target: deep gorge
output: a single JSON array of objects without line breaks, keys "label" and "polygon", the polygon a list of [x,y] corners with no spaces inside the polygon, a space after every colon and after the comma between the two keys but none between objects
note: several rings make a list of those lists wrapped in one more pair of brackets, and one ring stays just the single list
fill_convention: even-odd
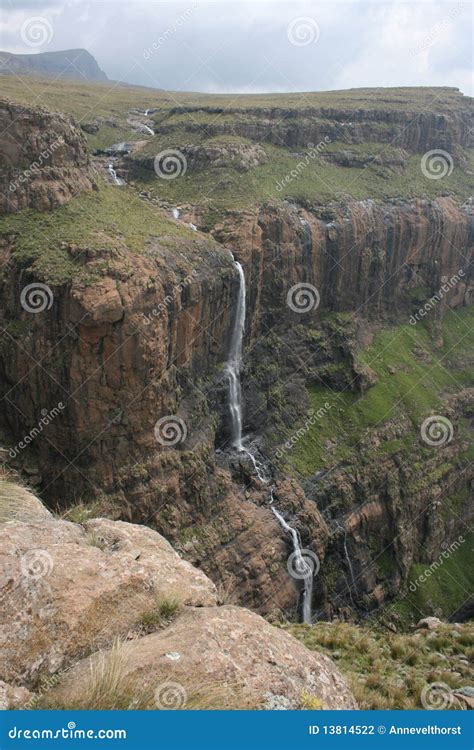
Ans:
[{"label": "deep gorge", "polygon": [[[442,540],[453,542],[472,513],[472,446],[468,443],[473,416],[472,352],[461,344],[472,328],[474,207],[454,196],[317,200],[303,199],[268,200],[252,207],[220,209],[212,226],[204,207],[186,202],[177,221],[169,220],[170,207],[157,205],[138,179],[144,160],[132,153],[121,165],[131,187],[106,186],[100,163],[88,153],[83,132],[66,117],[3,104],[2,118],[16,116],[25,136],[21,155],[5,148],[6,180],[11,181],[47,144],[63,133],[68,145],[55,150],[50,164],[9,199],[0,238],[2,255],[2,336],[0,366],[4,403],[0,424],[10,447],[60,401],[65,411],[11,465],[30,479],[49,506],[64,510],[79,502],[123,520],[149,525],[167,537],[186,558],[231,592],[236,601],[265,614],[299,619],[296,587],[285,566],[292,544],[268,503],[269,488],[257,480],[251,459],[232,451],[226,370],[240,284],[229,250],[242,265],[247,287],[241,378],[244,430],[254,455],[270,464],[276,507],[322,564],[313,585],[312,608],[318,618],[360,618],[394,599],[406,587],[413,564],[436,560]],[[461,165],[468,138],[463,118],[429,116],[408,131],[400,147],[419,151],[438,143],[440,132]],[[434,409],[457,425],[453,440],[435,452],[420,441],[420,425]],[[27,284],[40,282],[52,289],[54,302],[38,316],[21,309],[19,291]],[[318,308],[302,314],[287,306],[288,290],[296,284],[312,284],[321,295]],[[156,440],[155,423],[172,414],[186,424],[186,440],[168,446]],[[370,112],[370,133],[356,122],[350,143],[376,139],[389,114]],[[459,277],[421,326],[409,320],[453,276]],[[312,130],[285,131],[284,146],[295,147],[323,134]],[[148,235],[128,238],[126,223],[134,208]],[[104,224],[81,236],[75,227],[92,214],[105,216]],[[235,131],[252,140],[254,119],[266,120],[260,111]],[[28,243],[29,220],[45,238],[41,249]],[[284,445],[306,422],[307,450],[299,439],[290,451]],[[438,359],[448,361],[454,375],[446,374]],[[209,155],[201,146],[201,169]],[[189,221],[205,232],[189,232]],[[324,119],[341,119],[329,110]]]}]

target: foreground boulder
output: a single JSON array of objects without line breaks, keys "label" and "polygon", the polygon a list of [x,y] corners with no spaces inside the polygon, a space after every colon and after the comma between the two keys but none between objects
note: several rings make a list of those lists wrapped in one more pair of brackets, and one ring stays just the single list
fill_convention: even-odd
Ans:
[{"label": "foreground boulder", "polygon": [[215,586],[205,574],[180,558],[165,539],[149,528],[104,518],[75,523],[55,518],[29,491],[0,478],[0,654],[0,701],[5,706],[38,705],[48,707],[112,708],[354,708],[355,702],[342,676],[328,657],[308,651],[299,641],[248,610],[233,606],[218,607]]},{"label": "foreground boulder", "polygon": [[[354,709],[356,705],[345,681],[331,660],[322,654],[312,652],[287,633],[272,626],[258,615],[240,607],[230,605],[210,608],[187,608],[172,625],[162,630],[83,660],[65,674],[60,683],[50,694],[53,705],[77,707],[124,707],[127,702],[149,708],[242,708],[297,709],[303,706],[324,709]],[[104,692],[99,686],[108,682],[112,672],[122,689],[114,695],[115,704],[90,705],[90,699],[104,700]]]},{"label": "foreground boulder", "polygon": [[[0,678],[8,682],[17,681],[30,686],[40,675],[51,674],[87,653],[108,644],[114,636],[124,635],[139,625],[142,618],[156,607],[157,600],[172,599],[184,604],[199,606],[216,604],[215,585],[200,571],[181,559],[164,538],[149,529],[121,522],[94,520],[83,525],[54,519],[50,514],[24,523],[16,519],[0,524],[0,645]],[[31,514],[31,503],[27,502],[27,511]]]}]

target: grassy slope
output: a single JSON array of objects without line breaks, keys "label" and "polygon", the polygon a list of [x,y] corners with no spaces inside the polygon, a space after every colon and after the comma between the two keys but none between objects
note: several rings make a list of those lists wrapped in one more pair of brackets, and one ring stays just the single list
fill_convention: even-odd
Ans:
[{"label": "grassy slope", "polygon": [[451,551],[448,546],[443,557],[443,549],[434,565],[419,563],[412,565],[407,583],[406,595],[398,600],[388,608],[401,616],[403,621],[407,621],[411,617],[431,615],[440,609],[445,617],[451,616],[471,595],[474,588],[474,577],[473,554],[474,534],[466,530],[458,540],[459,546],[454,546]]},{"label": "grassy slope", "polygon": [[109,116],[114,114],[118,115],[128,108],[158,108],[166,110],[182,107],[209,108],[231,111],[259,108],[265,109],[282,107],[301,110],[311,107],[325,108],[340,107],[347,109],[395,109],[406,108],[413,112],[436,111],[440,109],[454,109],[465,106],[466,99],[455,88],[441,87],[418,87],[353,89],[336,91],[274,94],[239,94],[213,95],[190,92],[171,92],[158,89],[108,82],[93,82],[64,81],[29,77],[22,80],[15,76],[0,76],[2,95],[18,101],[40,104],[81,117],[93,110],[95,115]]},{"label": "grassy slope", "polygon": [[[259,119],[272,116],[275,123],[280,121],[283,108],[298,118],[306,115],[324,121],[329,115],[328,109],[337,108],[343,112],[342,119],[350,118],[351,111],[381,109],[405,110],[409,116],[431,111],[447,114],[468,108],[468,100],[453,89],[443,88],[367,89],[318,93],[226,96],[164,91],[107,83],[82,83],[28,79],[22,80],[4,75],[0,78],[2,95],[13,100],[68,112],[85,124],[98,116],[115,121],[117,127],[102,125],[98,134],[87,135],[91,150],[123,140],[144,140],[126,124],[131,110],[158,109],[151,116],[158,127],[172,128],[172,132],[149,138],[144,153],[154,155],[165,149],[206,142],[236,140],[231,134],[214,138],[204,131],[190,133],[188,128],[225,124],[230,127],[248,119],[251,113]],[[411,155],[404,174],[370,165],[366,168],[336,166],[318,157],[280,192],[276,186],[296,167],[301,158],[288,149],[265,144],[268,161],[243,173],[233,168],[208,169],[192,174],[188,173],[175,180],[159,180],[152,171],[142,174],[148,188],[157,196],[175,204],[194,203],[206,206],[215,221],[226,208],[245,208],[266,200],[279,200],[284,197],[321,202],[351,196],[357,199],[375,197],[379,199],[420,195],[432,197],[440,193],[440,182],[425,177],[421,171],[419,155]],[[464,198],[469,195],[472,178],[457,165],[451,175],[443,179],[442,190]],[[327,153],[349,148],[361,155],[373,156],[391,150],[388,144],[377,143],[355,146],[342,142],[329,144]],[[474,170],[473,155],[469,169]],[[378,128],[387,127],[382,121]]]},{"label": "grassy slope", "polygon": [[[411,635],[394,634],[377,628],[364,625],[357,626],[340,622],[328,623],[321,622],[312,627],[305,625],[290,625],[284,627],[312,650],[322,651],[334,659],[347,678],[361,709],[418,709],[423,707],[421,700],[422,691],[428,684],[441,683],[445,684],[446,705],[449,700],[449,690],[471,684],[474,676],[472,668],[461,657],[473,659],[474,655],[474,627],[468,624],[460,626],[446,625],[434,631],[418,631]],[[453,700],[451,707],[459,709],[462,705]]]},{"label": "grassy slope", "polygon": [[[382,443],[376,451],[388,453],[410,450],[410,446],[418,440],[420,423],[435,410],[443,411],[442,395],[474,384],[474,364],[471,359],[474,348],[474,308],[465,308],[447,313],[443,324],[444,346],[440,349],[436,348],[425,327],[421,324],[392,327],[377,334],[371,346],[359,353],[359,359],[377,374],[378,382],[361,396],[348,391],[339,393],[316,384],[309,391],[311,406],[316,413],[327,402],[334,404],[327,415],[316,422],[296,444],[288,458],[288,464],[305,477],[322,468],[326,468],[351,455],[354,448],[368,430],[404,412],[413,423],[413,431],[407,438]],[[413,353],[414,347],[418,347],[431,358],[428,362]],[[328,439],[337,443],[330,453],[326,447]]]},{"label": "grassy slope", "polygon": [[[329,163],[319,156],[313,160],[280,190],[279,185],[305,157],[291,154],[285,149],[265,144],[268,161],[245,172],[240,172],[234,168],[206,169],[196,173],[187,173],[174,180],[160,180],[151,172],[143,173],[142,177],[148,189],[156,196],[178,205],[185,203],[197,204],[221,213],[228,209],[245,209],[266,201],[276,201],[286,198],[318,204],[330,201],[343,201],[350,197],[360,200],[375,197],[379,200],[401,197],[410,198],[420,196],[434,198],[440,194],[439,185],[433,180],[427,179],[420,170],[420,155],[410,155],[404,174],[380,170],[375,167],[344,167]],[[455,168],[452,173],[443,180],[443,193],[455,195],[462,200],[469,195],[472,177],[464,171]],[[189,135],[181,139],[171,135],[165,138],[156,138],[147,147],[157,153],[167,148],[177,148],[184,144],[195,143],[195,139]],[[371,155],[383,150],[383,144],[377,144],[377,149],[369,149],[366,154]],[[474,171],[474,152],[467,155]],[[347,149],[347,144],[339,143],[340,149]]]},{"label": "grassy slope", "polygon": [[17,214],[0,217],[0,235],[13,233],[17,236],[13,257],[16,262],[31,270],[39,279],[52,284],[68,282],[74,275],[82,272],[82,264],[75,261],[68,251],[67,245],[72,244],[81,247],[107,250],[107,255],[116,248],[126,246],[133,252],[141,252],[152,237],[159,236],[161,244],[173,244],[179,237],[192,241],[196,240],[196,234],[184,226],[169,220],[161,210],[152,207],[127,190],[99,183],[99,190],[84,193],[52,212],[43,212],[27,209]]}]

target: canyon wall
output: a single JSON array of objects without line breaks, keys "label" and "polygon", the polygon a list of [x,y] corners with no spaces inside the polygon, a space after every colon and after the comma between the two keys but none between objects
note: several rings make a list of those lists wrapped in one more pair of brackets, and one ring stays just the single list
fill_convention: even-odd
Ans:
[{"label": "canyon wall", "polygon": [[[307,387],[317,382],[335,390],[363,394],[375,383],[374,374],[358,360],[358,353],[374,336],[373,326],[407,324],[412,314],[454,274],[460,275],[430,317],[434,337],[439,339],[443,314],[449,308],[460,308],[472,302],[473,210],[446,197],[433,201],[363,202],[300,207],[283,203],[257,207],[255,211],[229,212],[211,237],[189,231],[186,237],[151,237],[144,252],[136,253],[121,238],[113,250],[64,241],[68,256],[79,261],[81,273],[70,281],[51,285],[51,304],[36,314],[21,304],[24,287],[39,281],[16,253],[19,236],[14,230],[1,236],[3,254],[0,368],[3,404],[1,424],[13,468],[27,474],[51,506],[64,508],[80,501],[122,519],[151,525],[170,539],[187,558],[203,569],[233,597],[263,612],[295,609],[295,587],[284,566],[290,548],[268,505],[268,489],[258,484],[247,461],[229,456],[227,384],[223,369],[228,350],[238,284],[229,248],[245,266],[248,307],[243,379],[245,431],[257,439],[272,465],[278,505],[299,529],[304,544],[317,553],[322,565],[315,592],[315,606],[327,616],[355,606],[364,612],[398,591],[422,545],[428,558],[435,555],[441,541],[459,533],[456,518],[432,512],[440,493],[469,491],[472,475],[461,459],[466,443],[461,437],[426,462],[414,449],[412,465],[401,462],[396,450],[382,457],[373,448],[385,437],[401,440],[412,428],[403,415],[370,431],[354,453],[324,478],[289,472],[275,454],[286,430],[292,431],[308,409]],[[64,159],[44,168],[45,184],[57,173],[62,185],[59,197],[40,200],[30,185],[16,206],[51,207],[91,184],[82,136],[75,126],[59,116],[58,131],[75,140]],[[286,302],[289,288],[303,282],[317,287],[321,305],[302,316]],[[461,387],[445,406],[452,419],[472,419],[472,392]],[[25,155],[9,151],[13,173],[17,175]],[[60,412],[38,430],[38,424],[60,404]],[[375,564],[389,545],[390,565]],[[36,426],[37,432],[24,448],[18,445]],[[458,510],[458,520],[467,514],[467,497]],[[199,210],[191,218],[199,225]],[[77,169],[81,177],[69,182]]]}]

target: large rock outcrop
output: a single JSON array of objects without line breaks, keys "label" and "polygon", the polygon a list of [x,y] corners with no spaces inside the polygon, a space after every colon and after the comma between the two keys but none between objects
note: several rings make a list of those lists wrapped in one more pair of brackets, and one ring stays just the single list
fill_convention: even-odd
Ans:
[{"label": "large rock outcrop", "polygon": [[[93,684],[108,661],[116,659],[117,637],[121,640],[119,677],[117,662],[113,668],[123,691],[126,685],[131,697],[130,709],[147,696],[146,708],[174,707],[160,704],[156,689],[172,680],[179,685],[185,700],[199,690],[203,707],[266,707],[301,708],[307,695],[322,708],[356,708],[355,702],[342,676],[328,657],[312,653],[288,634],[273,627],[257,615],[235,606],[218,607],[215,586],[204,574],[180,558],[165,539],[148,528],[104,519],[74,523],[55,518],[26,490],[0,480],[2,520],[0,524],[1,586],[0,612],[2,655],[0,662],[0,702],[9,708],[33,703],[42,697],[55,705],[97,708]],[[157,616],[157,608],[168,605],[168,619]],[[216,685],[228,691],[232,698],[222,692],[215,694]],[[40,695],[32,695],[27,688],[39,690]],[[17,501],[13,509],[12,493]]]},{"label": "large rock outcrop", "polygon": [[[0,525],[1,585],[2,658],[0,672],[6,682],[34,683],[38,676],[52,674],[83,654],[107,644],[114,636],[126,633],[136,627],[145,613],[153,610],[158,598],[177,598],[180,603],[201,606],[216,603],[215,587],[205,575],[180,558],[164,538],[147,528],[99,519],[81,525],[41,515],[32,521],[30,507],[26,507],[28,522],[21,521],[21,508],[17,508],[12,520]],[[8,497],[9,490],[7,486],[2,493]]]},{"label": "large rock outcrop", "polygon": [[82,191],[91,188],[90,164],[85,138],[81,130],[70,117],[59,113],[52,113],[43,108],[34,108],[7,101],[0,100],[0,124],[2,135],[0,150],[1,189],[0,213],[12,213],[28,207],[45,210],[57,207]]},{"label": "large rock outcrop", "polygon": [[[121,679],[131,692],[143,696],[147,694],[158,703],[161,695],[166,693],[166,682],[171,673],[173,684],[182,688],[174,694],[180,705],[160,706],[187,708],[187,701],[195,700],[193,693],[205,691],[208,685],[210,693],[218,687],[233,708],[299,709],[308,697],[313,700],[313,706],[322,709],[349,709],[357,708],[346,683],[330,659],[318,653],[311,652],[286,633],[271,626],[255,613],[230,605],[210,608],[189,608],[170,627],[126,644],[120,654]],[[91,674],[109,659],[113,659],[113,652],[106,652],[82,661],[67,673],[52,693],[54,700],[64,705],[77,703],[87,692]]]}]

